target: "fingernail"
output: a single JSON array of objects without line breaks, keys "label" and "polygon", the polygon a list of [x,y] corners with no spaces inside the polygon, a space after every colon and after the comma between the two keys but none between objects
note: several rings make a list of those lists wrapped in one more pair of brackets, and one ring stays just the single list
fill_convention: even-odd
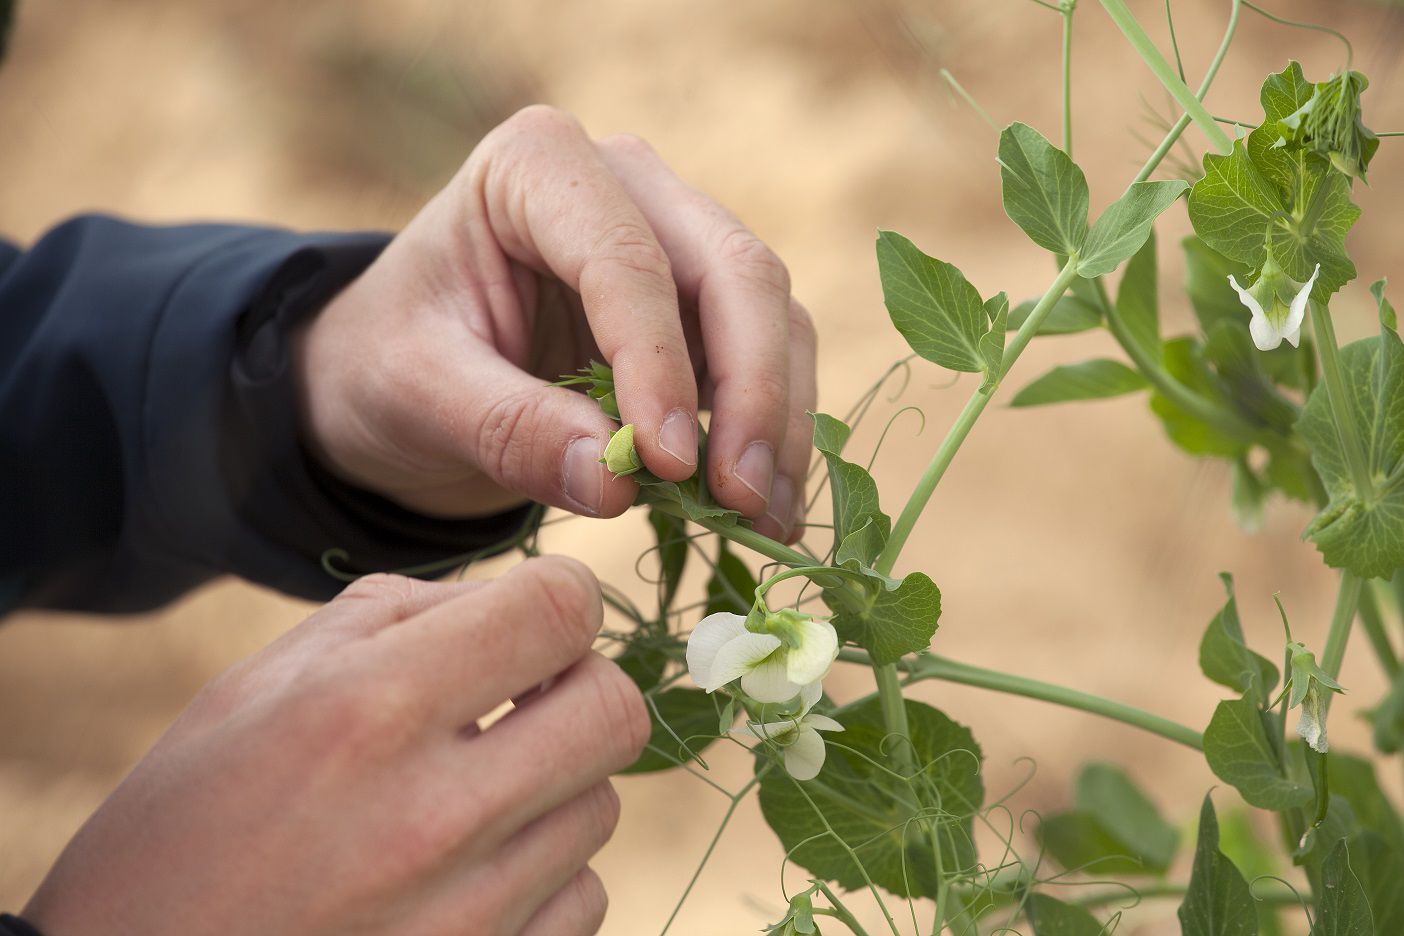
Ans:
[{"label": "fingernail", "polygon": [[758,441],[750,444],[743,452],[736,464],[734,471],[736,478],[745,486],[767,502],[774,477],[774,460],[772,448],[765,442]]},{"label": "fingernail", "polygon": [[771,519],[788,535],[793,521],[794,486],[790,479],[782,475],[775,478],[771,488],[766,514]]},{"label": "fingernail", "polygon": [[563,487],[565,494],[585,512],[596,515],[601,511],[604,486],[604,466],[599,462],[603,455],[603,446],[600,440],[590,437],[581,437],[570,442],[565,453],[563,472]]},{"label": "fingernail", "polygon": [[683,409],[675,409],[666,416],[659,433],[658,444],[663,450],[686,466],[692,467],[696,466],[698,443],[696,425],[692,415]]}]

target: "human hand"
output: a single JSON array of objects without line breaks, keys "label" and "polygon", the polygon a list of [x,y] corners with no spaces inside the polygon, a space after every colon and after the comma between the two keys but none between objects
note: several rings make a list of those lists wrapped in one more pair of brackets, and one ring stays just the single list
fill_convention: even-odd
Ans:
[{"label": "human hand", "polygon": [[716,501],[753,519],[759,531],[786,541],[798,538],[812,426],[805,412],[815,406],[815,336],[806,312],[791,296],[787,270],[774,254],[719,205],[682,183],[643,141],[628,136],[592,141],[570,116],[540,105],[521,111],[485,137],[450,184],[423,208],[373,265],[315,318],[295,343],[305,431],[310,446],[336,474],[422,513],[438,516],[483,515],[529,498],[589,516],[616,516],[632,503],[638,486],[597,463],[613,424],[583,395],[545,384],[597,358],[613,365],[621,416],[636,427],[636,446],[647,469],[663,479],[684,480],[696,471],[698,399],[712,408],[705,475]]},{"label": "human hand", "polygon": [[[48,936],[126,936],[378,934],[401,936],[570,936],[597,932],[606,906],[602,885],[585,863],[613,832],[619,806],[607,775],[633,762],[649,735],[649,721],[637,689],[617,667],[589,649],[602,617],[599,586],[585,567],[569,559],[530,559],[493,583],[432,584],[387,575],[364,578],[281,639],[213,680],[74,838],[32,900],[25,915]],[[480,733],[476,721],[510,697],[520,700],[516,709]]]}]

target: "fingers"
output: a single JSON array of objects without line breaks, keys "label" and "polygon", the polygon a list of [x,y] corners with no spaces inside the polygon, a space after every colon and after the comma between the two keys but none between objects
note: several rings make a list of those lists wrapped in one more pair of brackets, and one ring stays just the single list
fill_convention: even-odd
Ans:
[{"label": "fingers", "polygon": [[601,154],[645,216],[671,261],[673,274],[683,294],[697,302],[708,374],[714,386],[713,415],[708,438],[708,483],[720,503],[755,519],[759,530],[784,538],[793,524],[790,505],[780,504],[781,519],[766,519],[773,485],[779,476],[787,479],[776,494],[792,505],[804,470],[792,474],[799,457],[789,450],[799,444],[807,454],[807,432],[794,441],[788,436],[792,398],[797,395],[792,372],[790,283],[787,269],[769,249],[724,209],[682,182],[644,142],[632,137],[613,137],[599,143]]},{"label": "fingers", "polygon": [[588,516],[616,516],[632,505],[638,486],[627,478],[617,477],[599,462],[614,426],[593,401],[578,393],[550,386],[497,356],[485,355],[462,373],[464,399],[484,401],[484,405],[473,407],[461,443],[473,463],[478,465],[495,483],[535,500]]},{"label": "fingers", "polygon": [[402,681],[454,730],[483,716],[508,699],[523,694],[586,656],[602,622],[602,601],[598,582],[582,563],[561,557],[530,558],[498,579],[457,600],[445,602],[409,621],[395,632],[393,641],[379,652],[379,665],[389,679]]},{"label": "fingers", "polygon": [[778,460],[777,473],[763,523],[758,521],[755,527],[761,532],[788,543],[797,542],[803,531],[806,480],[812,451],[813,422],[809,414],[817,408],[816,362],[817,346],[816,332],[806,310],[792,298],[789,309],[789,327],[790,392],[785,443]]},{"label": "fingers", "polygon": [[608,900],[603,884],[597,874],[587,866],[535,913],[521,932],[520,936],[592,936],[600,930],[606,915]]},{"label": "fingers", "polygon": [[471,197],[483,203],[496,240],[511,258],[545,272],[551,273],[579,293],[597,345],[613,369],[622,419],[636,426],[636,445],[645,466],[664,479],[683,480],[695,471],[697,391],[680,321],[676,286],[669,258],[645,219],[577,122],[562,112],[543,106],[522,110],[487,137],[470,160],[467,176]]},{"label": "fingers", "polygon": [[[643,699],[631,680],[613,662],[591,652],[531,703],[508,714],[465,745],[464,781],[481,791],[475,811],[492,817],[492,828],[504,836],[634,762],[650,735],[650,722]],[[471,781],[472,775],[482,773],[481,780]],[[500,778],[512,778],[512,784],[503,784]]]},{"label": "fingers", "polygon": [[306,620],[300,628],[316,631],[332,629],[344,634],[366,635],[391,626],[483,587],[483,582],[439,582],[425,581],[394,574],[372,574],[357,579],[351,583],[330,602]]}]

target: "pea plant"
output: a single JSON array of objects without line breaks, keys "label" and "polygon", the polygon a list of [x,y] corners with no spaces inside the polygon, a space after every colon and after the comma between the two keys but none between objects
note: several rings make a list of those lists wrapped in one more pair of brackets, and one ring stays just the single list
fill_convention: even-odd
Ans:
[{"label": "pea plant", "polygon": [[[1251,122],[1214,118],[1202,104],[1246,9],[1277,19],[1244,0],[1230,0],[1225,36],[1197,90],[1187,86],[1177,52],[1167,60],[1121,0],[1099,2],[1182,112],[1118,198],[1092,220],[1086,178],[1070,154],[1070,28],[1076,2],[1038,3],[1063,19],[1063,147],[1021,122],[1002,129],[996,155],[1005,213],[1053,261],[1057,271],[1041,298],[1012,307],[1003,291],[985,299],[959,270],[891,231],[878,234],[877,259],[889,318],[918,359],[980,380],[893,520],[885,511],[874,476],[847,451],[852,425],[880,397],[880,382],[845,419],[813,413],[816,474],[832,499],[832,538],[822,547],[776,543],[712,500],[703,480],[664,482],[641,468],[627,424],[609,444],[605,464],[638,480],[656,539],[658,608],[646,613],[618,592],[609,601],[633,626],[612,631],[621,664],[643,690],[656,723],[650,744],[631,772],[686,769],[736,805],[752,793],[786,852],[787,911],[766,932],[785,935],[841,931],[868,936],[853,902],[873,901],[879,933],[1031,933],[1037,936],[1093,936],[1115,930],[1137,897],[1176,899],[1185,936],[1238,936],[1306,931],[1323,936],[1404,935],[1404,824],[1376,781],[1375,765],[1404,746],[1404,678],[1396,651],[1404,602],[1404,350],[1383,278],[1370,287],[1379,321],[1371,336],[1339,347],[1330,304],[1358,275],[1344,241],[1360,212],[1351,199],[1381,141],[1361,120],[1366,77],[1351,69],[1348,43],[1341,71],[1311,81],[1294,60],[1262,81],[1262,114]],[[1339,594],[1324,645],[1312,648],[1296,638],[1282,603],[1282,646],[1248,647],[1227,573],[1225,603],[1202,632],[1200,669],[1227,693],[1204,730],[1068,687],[968,665],[931,652],[941,613],[941,590],[922,570],[897,574],[909,536],[961,446],[1034,338],[1103,328],[1125,355],[1058,367],[1021,387],[1010,404],[1025,407],[1143,393],[1172,443],[1189,454],[1231,465],[1233,512],[1251,528],[1273,494],[1311,504],[1319,511],[1304,533],[1339,577]],[[1006,798],[986,796],[980,746],[968,728],[903,691],[925,680],[949,681],[1042,700],[1127,724],[1202,753],[1213,773],[1250,806],[1274,814],[1281,840],[1271,847],[1234,822],[1235,848],[1224,850],[1214,798],[1205,794],[1191,859],[1176,863],[1180,833],[1116,765],[1090,764],[1078,775],[1075,809],[1039,818],[1028,846]],[[1392,689],[1371,711],[1376,752],[1367,758],[1330,749],[1327,734],[1348,639],[1357,618]],[[1185,288],[1198,326],[1192,335],[1163,336],[1158,315],[1157,218],[1186,209],[1195,234],[1184,240]],[[1192,122],[1209,144],[1193,180],[1151,178]],[[755,773],[738,791],[710,777],[709,746],[725,741],[747,751]],[[856,699],[830,699],[822,683],[835,665],[870,670],[874,691]],[[617,421],[610,370],[599,363],[562,382],[581,386]],[[679,602],[685,567],[707,563],[706,595],[694,603]],[[743,552],[763,558],[758,577]]]}]

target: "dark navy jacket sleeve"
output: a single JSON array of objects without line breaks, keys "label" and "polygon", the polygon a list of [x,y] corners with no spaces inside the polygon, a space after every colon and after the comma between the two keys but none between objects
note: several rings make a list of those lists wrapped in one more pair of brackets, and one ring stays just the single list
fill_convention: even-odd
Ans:
[{"label": "dark navy jacket sleeve", "polygon": [[25,253],[0,242],[0,612],[7,604],[122,612],[150,609],[215,576],[231,573],[294,595],[324,600],[342,586],[320,566],[324,550],[345,550],[342,567],[360,571],[409,566],[504,545],[536,519],[539,511],[526,507],[482,520],[448,521],[424,519],[335,478],[315,463],[298,443],[295,397],[286,334],[375,258],[389,238],[380,234],[297,234],[281,230],[219,225],[148,227],[87,215],[58,226]]}]

